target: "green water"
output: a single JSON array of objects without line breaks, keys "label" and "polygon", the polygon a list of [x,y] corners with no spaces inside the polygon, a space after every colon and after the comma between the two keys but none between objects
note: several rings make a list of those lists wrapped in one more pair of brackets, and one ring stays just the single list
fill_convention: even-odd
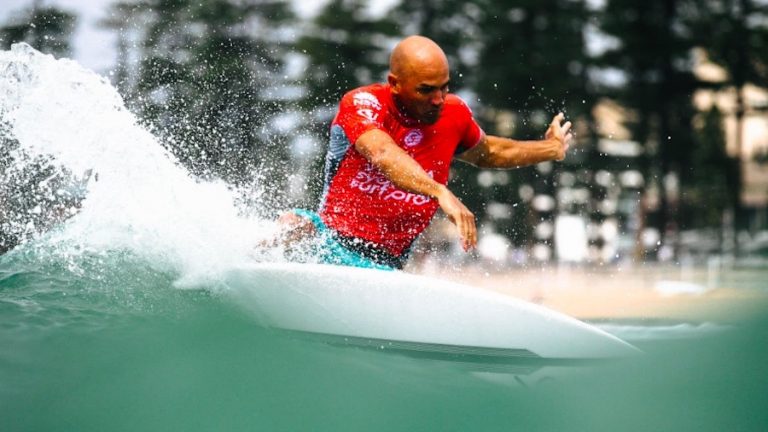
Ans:
[{"label": "green water", "polygon": [[607,364],[565,368],[542,380],[532,375],[487,375],[472,373],[452,365],[295,339],[261,327],[217,286],[201,290],[181,290],[172,285],[179,275],[126,253],[79,254],[75,259],[30,248],[0,257],[0,431],[139,431],[162,430],[207,431],[759,431],[768,430],[768,315],[744,319],[721,331],[693,337],[649,339],[637,342],[647,353],[639,358]]}]

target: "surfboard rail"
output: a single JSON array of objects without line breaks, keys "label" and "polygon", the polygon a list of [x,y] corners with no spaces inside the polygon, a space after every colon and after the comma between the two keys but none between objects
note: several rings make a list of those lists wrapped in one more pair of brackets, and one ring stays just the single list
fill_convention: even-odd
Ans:
[{"label": "surfboard rail", "polygon": [[406,273],[330,265],[289,263],[254,263],[237,267],[228,273],[225,281],[229,294],[254,314],[262,325],[289,331],[325,336],[327,340],[365,347],[382,346],[389,350],[416,356],[449,357],[491,362],[529,358],[566,360],[570,359],[595,360],[627,357],[640,353],[637,348],[593,326],[547,308],[484,289],[440,279]]}]

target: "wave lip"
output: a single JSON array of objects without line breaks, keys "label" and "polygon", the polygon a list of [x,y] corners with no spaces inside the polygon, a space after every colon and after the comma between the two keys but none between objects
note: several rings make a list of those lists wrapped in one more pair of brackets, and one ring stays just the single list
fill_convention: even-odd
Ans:
[{"label": "wave lip", "polygon": [[[51,248],[63,248],[67,254],[100,253],[116,250],[127,251],[181,275],[218,273],[235,261],[243,260],[268,227],[263,221],[247,218],[238,206],[236,190],[221,180],[203,181],[192,176],[164,147],[162,143],[126,108],[121,96],[108,80],[70,60],[45,55],[22,43],[0,53],[0,108],[2,135],[16,146],[11,169],[21,172],[57,166],[56,178],[76,180],[76,204],[67,206],[44,224],[33,218],[36,206],[30,206],[16,223],[21,233],[46,231],[55,225],[61,226],[42,240]],[[28,176],[29,185],[19,185],[26,193],[41,182],[41,172],[34,172]],[[64,188],[57,187],[33,188],[36,194],[53,196]]]}]

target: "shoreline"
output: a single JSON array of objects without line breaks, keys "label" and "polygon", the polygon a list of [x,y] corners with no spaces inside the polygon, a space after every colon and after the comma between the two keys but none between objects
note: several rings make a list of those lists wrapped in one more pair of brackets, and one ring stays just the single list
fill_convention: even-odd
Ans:
[{"label": "shoreline", "polygon": [[[768,269],[734,269],[646,265],[639,267],[583,267],[549,266],[533,268],[517,268],[502,272],[488,272],[476,267],[442,268],[427,265],[408,270],[416,274],[448,280],[496,292],[543,306],[582,320],[662,320],[730,323],[768,312]],[[753,281],[756,274],[765,276],[763,286],[740,284],[739,272],[749,272]]]}]

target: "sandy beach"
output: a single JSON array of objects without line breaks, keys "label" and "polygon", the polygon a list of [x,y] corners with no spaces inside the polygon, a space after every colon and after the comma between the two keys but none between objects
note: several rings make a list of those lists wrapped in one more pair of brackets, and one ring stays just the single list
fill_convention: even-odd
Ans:
[{"label": "sandy beach", "polygon": [[649,265],[641,267],[565,267],[551,266],[503,271],[485,271],[477,268],[437,269],[427,266],[412,270],[416,273],[463,283],[476,287],[488,289],[542,305],[580,319],[670,320],[731,322],[768,311],[768,269],[736,269],[685,267]]}]

